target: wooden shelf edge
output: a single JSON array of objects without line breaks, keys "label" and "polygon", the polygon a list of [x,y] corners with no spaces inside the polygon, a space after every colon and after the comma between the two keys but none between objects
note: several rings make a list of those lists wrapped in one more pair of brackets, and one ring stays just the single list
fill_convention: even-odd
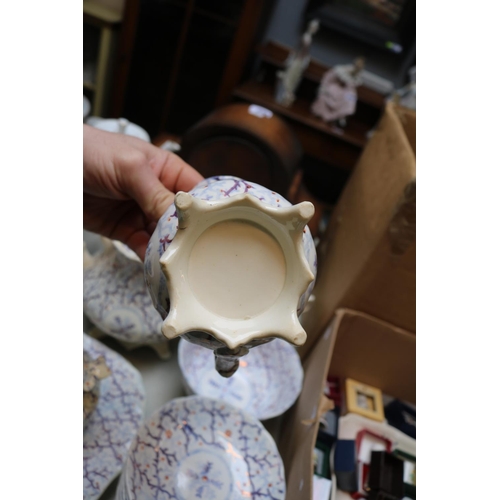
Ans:
[{"label": "wooden shelf edge", "polygon": [[233,95],[246,101],[260,105],[290,119],[309,126],[322,133],[336,137],[357,147],[362,148],[366,145],[367,139],[357,137],[350,132],[342,129],[338,130],[329,126],[313,115],[308,116],[294,111],[293,105],[289,108],[282,106],[263,94],[255,92],[254,86],[259,85],[254,82],[248,82],[234,88]]}]

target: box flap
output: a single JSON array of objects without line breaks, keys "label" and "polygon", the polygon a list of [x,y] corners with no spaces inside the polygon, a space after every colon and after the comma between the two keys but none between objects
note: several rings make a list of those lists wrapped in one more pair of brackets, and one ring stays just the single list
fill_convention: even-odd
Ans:
[{"label": "box flap", "polygon": [[414,404],[416,400],[416,337],[411,333],[366,314],[346,309],[337,311],[336,319],[335,346],[330,364],[329,375],[352,378],[358,381],[381,389],[383,393],[409,402]]},{"label": "box flap", "polygon": [[[406,305],[404,310],[392,305],[391,299],[407,292],[404,286],[415,287],[415,277],[403,270],[399,273],[400,266],[406,269],[411,265],[412,245],[415,240],[416,160],[414,152],[415,138],[409,139],[408,134],[414,133],[414,114],[398,111],[389,103],[377,129],[365,148],[333,213],[327,230],[318,249],[318,278],[314,291],[315,300],[301,318],[302,324],[308,335],[308,340],[299,352],[304,358],[339,307],[351,307],[357,310],[364,310],[361,302],[371,299],[361,294],[378,295],[367,311],[391,322],[411,330],[415,323],[415,302]],[[387,261],[396,272],[385,284],[382,276],[388,274]],[[378,271],[382,272],[370,286],[368,281]],[[383,300],[386,294],[380,287],[381,283],[387,291],[387,300]],[[401,283],[398,278],[400,274],[404,277]],[[367,269],[373,275],[367,276]],[[364,279],[364,283],[357,282]]]},{"label": "box flap", "polygon": [[309,358],[304,364],[304,382],[302,391],[297,402],[284,417],[279,443],[279,448],[284,464],[287,482],[287,500],[301,500],[312,497],[313,462],[312,457],[319,426],[319,420],[326,406],[322,405],[323,397],[323,391],[334,344],[333,324],[324,333],[318,341]]}]

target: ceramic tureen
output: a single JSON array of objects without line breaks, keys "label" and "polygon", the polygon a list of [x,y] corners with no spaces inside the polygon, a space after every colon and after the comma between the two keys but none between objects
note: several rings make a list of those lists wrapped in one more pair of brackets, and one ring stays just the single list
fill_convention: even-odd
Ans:
[{"label": "ceramic tureen", "polygon": [[214,350],[217,371],[223,376],[230,377],[238,367],[238,359],[255,346],[279,337],[297,346],[305,342],[306,334],[298,319],[312,290],[316,273],[316,251],[307,223],[314,214],[314,206],[307,201],[293,206],[279,194],[257,184],[229,176],[220,176],[204,180],[188,193],[180,192],[160,220],[150,240],[145,257],[145,280],[155,306],[163,318],[162,332],[169,340],[179,336]]},{"label": "ceramic tureen", "polygon": [[162,319],[151,303],[151,299],[144,283],[144,267],[138,256],[130,249],[122,243],[102,238],[103,250],[92,255],[87,251],[84,244],[83,281],[83,310],[92,323],[102,332],[115,338],[128,348],[132,348],[142,345],[148,345],[155,349],[162,358],[168,358],[170,353],[168,343],[161,331]]},{"label": "ceramic tureen", "polygon": [[170,499],[179,500],[230,500],[263,499],[284,500],[285,493],[284,467],[275,443],[270,435],[258,420],[246,413],[222,401],[195,396],[172,400],[156,412],[139,430],[131,446],[119,483],[116,500]]}]

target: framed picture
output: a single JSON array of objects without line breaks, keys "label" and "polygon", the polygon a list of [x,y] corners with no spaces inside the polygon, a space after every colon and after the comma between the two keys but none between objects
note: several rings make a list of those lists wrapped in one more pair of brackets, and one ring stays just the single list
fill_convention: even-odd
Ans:
[{"label": "framed picture", "polygon": [[405,496],[411,499],[416,499],[416,457],[402,451],[396,448],[393,452],[394,455],[404,461],[404,486]]},{"label": "framed picture", "polygon": [[385,418],[382,396],[380,389],[366,385],[352,379],[346,379],[346,399],[347,411],[350,413],[356,413],[365,417],[378,421],[383,422]]}]

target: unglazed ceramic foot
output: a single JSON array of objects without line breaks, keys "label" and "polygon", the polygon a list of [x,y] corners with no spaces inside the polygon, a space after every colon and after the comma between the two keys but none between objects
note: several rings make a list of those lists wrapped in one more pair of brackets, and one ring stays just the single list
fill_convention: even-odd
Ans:
[{"label": "unglazed ceramic foot", "polygon": [[217,370],[223,376],[229,377],[236,371],[242,351],[278,337],[298,346],[305,342],[306,334],[298,319],[313,288],[317,264],[314,243],[307,225],[314,213],[313,204],[305,202],[293,206],[280,195],[261,186],[231,176],[221,176],[204,180],[189,193],[177,192],[174,204],[169,207],[158,223],[149,243],[145,260],[145,279],[155,306],[163,318],[162,333],[168,340],[181,336],[192,342],[214,350]]}]

